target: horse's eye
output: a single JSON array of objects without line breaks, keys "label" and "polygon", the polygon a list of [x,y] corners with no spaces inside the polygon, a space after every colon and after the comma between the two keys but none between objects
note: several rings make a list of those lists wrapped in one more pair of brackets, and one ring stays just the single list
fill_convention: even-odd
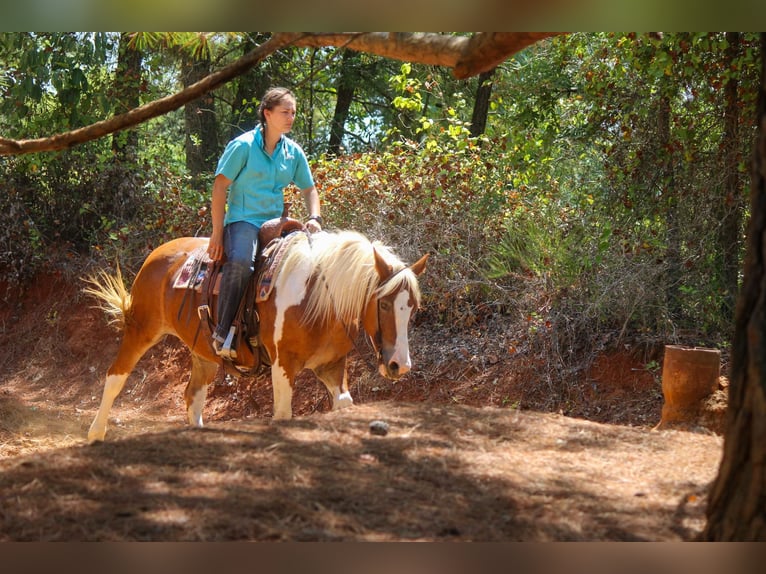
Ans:
[{"label": "horse's eye", "polygon": [[381,300],[379,303],[380,309],[385,312],[390,312],[392,309],[392,305],[389,301]]}]

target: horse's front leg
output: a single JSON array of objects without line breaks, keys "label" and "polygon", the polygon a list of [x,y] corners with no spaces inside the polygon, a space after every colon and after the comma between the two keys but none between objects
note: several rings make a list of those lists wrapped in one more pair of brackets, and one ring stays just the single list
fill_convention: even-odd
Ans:
[{"label": "horse's front leg", "polygon": [[314,370],[317,375],[326,387],[332,400],[332,410],[336,410],[353,405],[353,401],[349,391],[347,378],[346,363],[346,356],[335,362],[325,365]]},{"label": "horse's front leg", "polygon": [[292,401],[294,380],[296,371],[288,365],[277,359],[272,366],[271,371],[273,394],[273,420],[288,420],[292,418]]}]

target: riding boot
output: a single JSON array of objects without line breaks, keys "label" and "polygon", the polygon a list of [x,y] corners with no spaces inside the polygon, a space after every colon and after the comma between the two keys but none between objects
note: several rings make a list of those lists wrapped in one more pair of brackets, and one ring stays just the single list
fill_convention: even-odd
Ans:
[{"label": "riding boot", "polygon": [[231,358],[236,358],[236,346],[232,324],[234,320],[246,287],[252,273],[252,267],[235,262],[226,262],[223,267],[218,303],[218,323],[214,335],[214,340],[218,343],[217,347],[221,349],[221,354]]}]

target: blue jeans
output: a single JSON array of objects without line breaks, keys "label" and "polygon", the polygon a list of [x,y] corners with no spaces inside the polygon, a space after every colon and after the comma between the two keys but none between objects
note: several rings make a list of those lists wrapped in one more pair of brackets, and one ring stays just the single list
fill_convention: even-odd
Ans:
[{"label": "blue jeans", "polygon": [[228,224],[224,230],[224,249],[227,262],[223,265],[221,282],[217,308],[218,314],[218,324],[215,331],[214,336],[221,341],[225,339],[235,317],[248,282],[254,270],[254,261],[258,246],[258,237],[259,227],[247,222],[241,221]]}]

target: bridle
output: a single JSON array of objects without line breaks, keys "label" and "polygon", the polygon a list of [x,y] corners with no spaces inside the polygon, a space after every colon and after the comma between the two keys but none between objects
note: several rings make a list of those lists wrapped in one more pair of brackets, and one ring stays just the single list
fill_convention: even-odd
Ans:
[{"label": "bridle", "polygon": [[[407,267],[404,267],[394,273],[376,287],[373,292],[377,298],[376,305],[376,316],[377,320],[376,331],[374,335],[370,335],[366,333],[369,343],[377,360],[377,364],[373,366],[357,343],[358,337],[353,336],[351,329],[347,323],[341,319],[340,322],[348,339],[349,339],[359,355],[367,364],[370,369],[377,372],[377,367],[383,363],[381,312],[380,308],[381,304],[381,297],[377,295],[390,282]],[[329,286],[320,267],[317,274],[321,279],[332,301],[332,295]],[[364,330],[364,326],[360,324],[361,330]],[[332,305],[335,306],[334,300]]]}]

